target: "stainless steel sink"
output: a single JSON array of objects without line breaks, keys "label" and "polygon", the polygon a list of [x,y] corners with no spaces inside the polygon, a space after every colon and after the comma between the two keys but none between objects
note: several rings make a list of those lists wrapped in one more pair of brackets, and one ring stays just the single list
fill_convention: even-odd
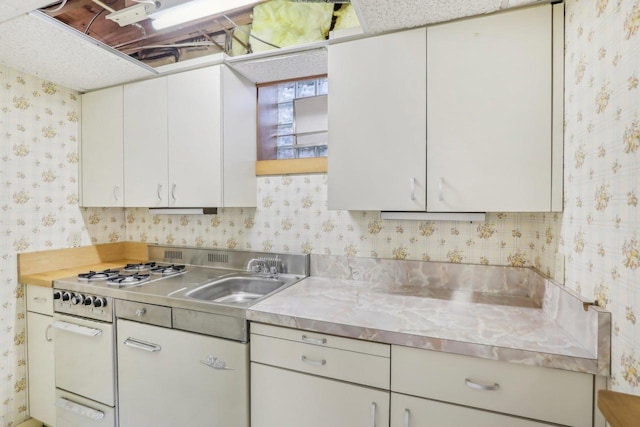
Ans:
[{"label": "stainless steel sink", "polygon": [[267,295],[283,286],[286,282],[278,279],[250,276],[252,277],[242,276],[239,277],[236,276],[219,279],[196,288],[187,292],[188,297],[201,300],[220,303],[233,304],[243,304],[248,302],[252,302]]}]

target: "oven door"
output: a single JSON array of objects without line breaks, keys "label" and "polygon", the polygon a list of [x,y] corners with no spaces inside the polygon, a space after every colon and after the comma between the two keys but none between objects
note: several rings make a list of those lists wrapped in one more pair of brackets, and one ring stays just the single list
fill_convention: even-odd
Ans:
[{"label": "oven door", "polygon": [[114,329],[113,324],[84,319],[65,315],[55,314],[53,323],[54,339],[55,373],[56,388],[61,389],[112,407],[115,406],[115,362]]}]

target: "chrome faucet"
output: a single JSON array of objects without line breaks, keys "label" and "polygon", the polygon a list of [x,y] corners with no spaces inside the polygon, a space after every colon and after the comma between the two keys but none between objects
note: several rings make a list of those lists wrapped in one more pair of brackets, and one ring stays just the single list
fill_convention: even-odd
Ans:
[{"label": "chrome faucet", "polygon": [[255,276],[261,276],[273,278],[278,278],[279,273],[277,267],[273,266],[269,268],[267,260],[263,259],[254,258],[250,259],[247,265],[246,270],[251,273]]},{"label": "chrome faucet", "polygon": [[263,259],[253,258],[251,259],[250,259],[247,265],[246,270],[253,273],[268,273],[269,271],[266,260]]}]

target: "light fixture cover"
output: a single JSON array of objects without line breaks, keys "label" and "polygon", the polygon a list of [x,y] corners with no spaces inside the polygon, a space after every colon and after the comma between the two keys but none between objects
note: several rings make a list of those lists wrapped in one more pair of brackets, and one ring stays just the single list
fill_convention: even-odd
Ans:
[{"label": "light fixture cover", "polygon": [[109,14],[105,16],[105,18],[115,22],[121,27],[135,23],[139,22],[148,18],[147,13],[147,4],[137,4],[136,5],[125,8]]},{"label": "light fixture cover", "polygon": [[153,19],[152,25],[154,29],[159,30],[208,16],[235,9],[252,4],[257,2],[257,0],[191,0],[176,6],[160,10],[148,16]]}]

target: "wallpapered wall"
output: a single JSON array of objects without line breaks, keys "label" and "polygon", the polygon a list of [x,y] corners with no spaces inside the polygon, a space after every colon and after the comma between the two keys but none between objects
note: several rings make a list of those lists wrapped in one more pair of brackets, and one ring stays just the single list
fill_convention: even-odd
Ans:
[{"label": "wallpapered wall", "polygon": [[638,202],[640,179],[639,52],[631,46],[640,40],[640,0],[567,0],[566,5],[566,74],[565,214],[489,214],[486,223],[381,221],[377,212],[334,212],[326,210],[326,176],[318,175],[260,178],[257,209],[225,209],[217,216],[153,216],[143,209],[83,209],[78,207],[78,93],[0,66],[0,224],[4,237],[0,241],[0,324],[0,426],[14,426],[26,416],[26,401],[24,297],[17,283],[16,254],[22,252],[125,240],[136,240],[165,244],[297,252],[344,254],[356,256],[512,265],[533,265],[553,276],[557,249],[567,254],[566,284],[589,298],[595,298],[613,312],[614,323],[612,388],[640,395],[640,343],[635,322],[640,306]]},{"label": "wallpapered wall", "polygon": [[636,322],[640,313],[640,210],[638,206],[640,185],[640,0],[571,0],[566,2],[565,35],[566,40],[565,115],[565,208],[562,220],[560,250],[567,255],[566,285],[588,297],[593,297],[613,313],[612,388],[640,395],[640,325]]},{"label": "wallpapered wall", "polygon": [[89,235],[97,242],[116,240],[125,235],[124,215],[121,209],[111,212],[114,219],[96,225],[86,220],[92,213],[78,208],[78,145],[79,97],[77,93],[16,71],[0,66],[0,234],[0,326],[0,426],[13,426],[23,419],[27,414],[25,327],[25,301],[22,287],[17,284],[17,253],[23,251],[36,251],[90,243]]}]

